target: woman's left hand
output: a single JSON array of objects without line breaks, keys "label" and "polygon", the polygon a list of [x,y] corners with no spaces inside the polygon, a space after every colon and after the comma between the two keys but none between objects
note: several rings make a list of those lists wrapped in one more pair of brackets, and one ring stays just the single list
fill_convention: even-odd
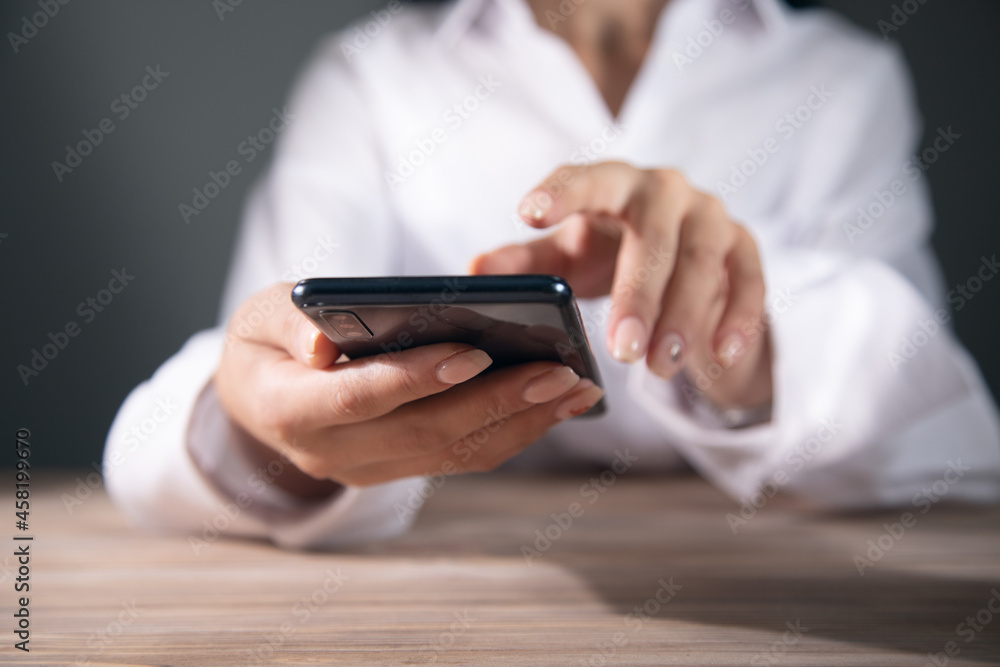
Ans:
[{"label": "woman's left hand", "polygon": [[667,169],[642,170],[618,161],[560,167],[524,198],[518,212],[527,225],[537,228],[558,227],[552,235],[523,244],[511,245],[477,257],[472,264],[473,274],[546,273],[564,276],[579,297],[613,296],[608,321],[608,347],[615,358],[632,364],[645,356],[649,369],[668,380],[683,369],[715,404],[726,407],[755,407],[771,401],[771,369],[769,337],[763,327],[765,286],[757,246],[747,230],[729,218],[722,202],[693,188],[681,173]]}]

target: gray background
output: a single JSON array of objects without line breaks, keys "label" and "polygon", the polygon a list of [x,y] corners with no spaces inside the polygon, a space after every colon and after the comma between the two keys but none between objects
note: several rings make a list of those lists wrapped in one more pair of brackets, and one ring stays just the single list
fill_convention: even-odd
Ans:
[{"label": "gray background", "polygon": [[[245,0],[221,21],[209,0],[70,2],[15,55],[5,35],[38,9],[35,1],[6,1],[0,9],[3,143],[0,177],[0,278],[4,327],[0,333],[3,434],[25,425],[33,431],[34,463],[52,467],[86,466],[100,459],[105,433],[125,394],[181,346],[194,331],[212,325],[245,195],[267,160],[254,160],[191,225],[184,225],[176,206],[236,154],[238,143],[267,124],[273,107],[282,105],[296,74],[320,36],[385,3],[381,0],[275,2]],[[997,65],[1000,61],[1000,3],[984,0],[928,0],[894,37],[902,44],[915,72],[927,128],[952,125],[964,137],[928,172],[939,218],[935,242],[951,286],[972,276],[981,259],[1000,250],[993,195],[997,190]],[[58,183],[50,165],[110,112],[109,104],[141,80],[145,66],[159,64],[170,76],[124,121],[112,118],[116,128],[78,168]],[[1000,386],[1000,360],[994,316],[1000,303],[1000,280],[989,284],[956,317],[957,332],[978,358],[995,392]],[[71,319],[81,324],[82,332],[25,388],[15,369]],[[106,286],[112,270],[124,267],[136,279],[87,325],[77,313],[77,304]],[[887,0],[830,0],[825,2],[870,30],[893,10]]]}]

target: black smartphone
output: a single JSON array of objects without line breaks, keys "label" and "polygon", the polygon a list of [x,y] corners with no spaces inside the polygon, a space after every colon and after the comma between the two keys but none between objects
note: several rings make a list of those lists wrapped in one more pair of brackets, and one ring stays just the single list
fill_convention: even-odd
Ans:
[{"label": "black smartphone", "polygon": [[[350,359],[388,352],[398,352],[415,346],[444,342],[462,342],[484,350],[495,361],[490,369],[539,360],[557,361],[570,367],[581,377],[603,386],[578,308],[569,285],[557,275],[520,275],[383,277],[373,278],[311,278],[300,281],[293,289],[292,300]],[[603,399],[583,416],[596,416],[606,411]]]}]

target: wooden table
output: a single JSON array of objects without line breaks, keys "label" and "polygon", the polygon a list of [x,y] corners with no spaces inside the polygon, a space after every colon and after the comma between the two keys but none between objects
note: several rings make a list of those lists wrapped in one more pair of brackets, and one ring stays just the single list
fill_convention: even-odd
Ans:
[{"label": "wooden table", "polygon": [[[196,556],[186,538],[143,535],[131,530],[99,489],[70,515],[60,496],[76,486],[71,477],[48,475],[33,484],[30,654],[12,649],[13,556],[3,561],[3,664],[45,664],[244,665],[248,664],[753,665],[932,665],[931,652],[950,665],[1000,665],[1000,614],[989,611],[1000,607],[1000,510],[934,507],[896,537],[882,536],[904,511],[846,516],[806,512],[787,499],[774,498],[734,534],[726,515],[739,508],[699,479],[622,476],[600,494],[580,494],[589,477],[469,476],[449,479],[431,498],[412,533],[395,541],[339,553],[287,553],[265,543],[218,540]],[[889,549],[860,575],[857,562],[879,538]],[[575,502],[583,512],[561,529],[550,515],[566,513]],[[537,543],[536,528],[556,539]],[[978,630],[958,625],[971,615]],[[528,562],[523,546],[538,550]],[[943,654],[951,641],[957,657]]]}]

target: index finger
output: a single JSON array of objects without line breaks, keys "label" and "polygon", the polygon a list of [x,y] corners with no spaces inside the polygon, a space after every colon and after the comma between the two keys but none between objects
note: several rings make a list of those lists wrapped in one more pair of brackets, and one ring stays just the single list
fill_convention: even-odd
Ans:
[{"label": "index finger", "polygon": [[573,213],[622,215],[632,192],[640,183],[642,175],[638,169],[622,162],[603,162],[589,165],[572,165],[559,167],[523,198],[518,210],[519,215],[528,224],[537,228],[546,228],[558,223]]},{"label": "index finger", "polygon": [[585,166],[561,167],[524,198],[519,212],[526,221],[536,227],[548,227],[575,213],[585,214],[597,225],[604,215],[620,223],[621,241],[616,259],[611,292],[613,300],[608,329],[608,346],[614,357],[620,361],[635,362],[645,354],[666,286],[673,269],[677,240],[682,219],[691,202],[691,190],[683,176],[671,170],[643,171],[623,162],[605,162]]}]

